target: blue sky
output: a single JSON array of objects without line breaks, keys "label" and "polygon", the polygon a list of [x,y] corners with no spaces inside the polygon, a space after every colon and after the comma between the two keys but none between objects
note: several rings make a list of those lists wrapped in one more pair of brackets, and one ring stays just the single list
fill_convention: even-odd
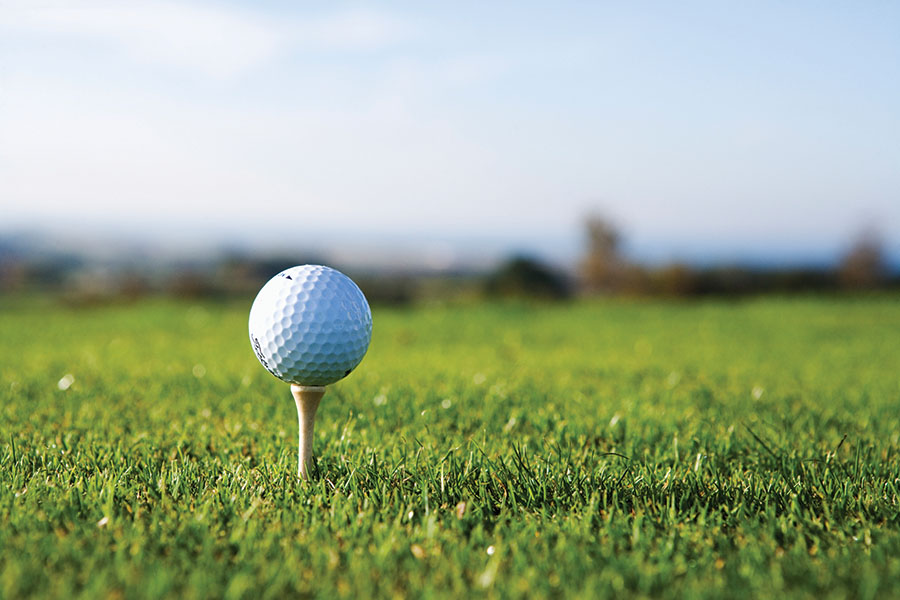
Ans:
[{"label": "blue sky", "polygon": [[886,2],[624,3],[343,3],[139,2],[0,0],[0,228],[43,227],[128,231],[140,236],[240,240],[255,244],[294,237],[338,243],[481,244],[561,254],[577,252],[582,216],[593,211],[618,221],[636,251],[652,257],[821,256],[841,248],[861,228],[875,225],[894,253],[900,251],[900,5]]}]

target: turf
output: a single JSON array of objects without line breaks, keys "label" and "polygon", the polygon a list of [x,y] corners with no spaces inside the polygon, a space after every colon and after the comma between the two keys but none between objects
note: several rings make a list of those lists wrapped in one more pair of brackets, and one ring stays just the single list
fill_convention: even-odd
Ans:
[{"label": "turf", "polygon": [[329,388],[318,413],[315,475],[308,485],[296,481],[296,413],[288,389],[257,364],[246,336],[247,304],[185,304],[151,301],[113,308],[75,309],[7,301],[0,312],[0,597],[182,598],[385,597],[714,597],[883,598],[900,596],[900,308],[896,297],[860,299],[763,299],[739,302],[665,303],[604,302],[546,306],[512,304],[375,309],[375,335],[366,360],[348,379]]}]

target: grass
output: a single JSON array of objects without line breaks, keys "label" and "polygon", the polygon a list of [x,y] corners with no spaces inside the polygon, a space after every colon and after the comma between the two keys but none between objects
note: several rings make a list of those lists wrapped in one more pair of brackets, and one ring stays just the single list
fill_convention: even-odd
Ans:
[{"label": "grass", "polygon": [[677,304],[600,302],[556,306],[496,305],[375,310],[375,332],[368,356],[354,375],[330,388],[318,412],[315,477],[306,486],[296,481],[296,413],[288,388],[258,366],[246,338],[247,305],[150,302],[113,308],[77,310],[7,301],[0,312],[0,596],[121,598],[368,597],[712,597],[883,598],[900,596],[900,301],[890,298],[769,300]]}]

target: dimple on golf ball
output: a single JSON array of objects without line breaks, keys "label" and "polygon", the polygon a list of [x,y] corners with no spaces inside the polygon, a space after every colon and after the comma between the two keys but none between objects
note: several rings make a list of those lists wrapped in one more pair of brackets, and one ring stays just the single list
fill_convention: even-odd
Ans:
[{"label": "dimple on golf ball", "polygon": [[255,298],[249,315],[249,335],[254,352],[261,363],[272,374],[286,382],[307,386],[324,386],[344,378],[360,363],[368,348],[371,339],[372,321],[370,308],[361,290],[350,278],[335,269],[318,265],[301,265],[284,270],[266,283]]}]

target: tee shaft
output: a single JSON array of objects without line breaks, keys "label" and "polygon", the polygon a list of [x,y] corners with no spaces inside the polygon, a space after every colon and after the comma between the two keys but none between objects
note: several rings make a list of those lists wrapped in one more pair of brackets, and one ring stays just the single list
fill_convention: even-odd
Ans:
[{"label": "tee shaft", "polygon": [[312,463],[312,449],[314,436],[315,418],[320,401],[326,390],[324,386],[303,386],[292,383],[291,390],[297,407],[299,426],[298,467],[298,479],[309,480],[309,469]]}]

